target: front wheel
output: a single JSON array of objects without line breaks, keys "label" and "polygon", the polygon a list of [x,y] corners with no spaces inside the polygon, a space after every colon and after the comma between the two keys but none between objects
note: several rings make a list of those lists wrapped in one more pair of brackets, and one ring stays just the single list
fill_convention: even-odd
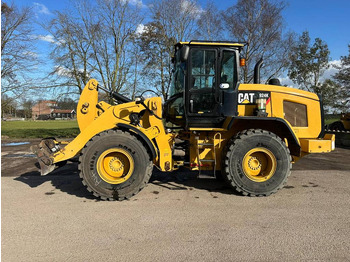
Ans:
[{"label": "front wheel", "polygon": [[84,185],[86,186],[88,190],[98,197],[105,200],[121,200],[128,199],[140,191],[147,183],[151,175],[153,164],[147,151],[142,142],[128,132],[124,132],[120,130],[110,130],[100,133],[91,139],[82,150],[79,161],[80,176]]},{"label": "front wheel", "polygon": [[291,158],[289,150],[281,139],[276,135],[267,131],[259,129],[253,130],[246,130],[239,133],[227,145],[223,160],[224,170],[223,174],[228,183],[237,191],[244,195],[257,196],[267,196],[277,191],[284,186],[291,171]]}]

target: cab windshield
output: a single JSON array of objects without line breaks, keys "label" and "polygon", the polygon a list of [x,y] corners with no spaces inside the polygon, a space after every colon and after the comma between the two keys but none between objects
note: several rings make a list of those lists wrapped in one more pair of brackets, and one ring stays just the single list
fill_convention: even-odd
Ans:
[{"label": "cab windshield", "polygon": [[174,65],[174,73],[173,75],[169,93],[169,97],[171,97],[177,94],[182,93],[184,89],[185,71],[186,67],[186,63],[180,61],[180,51],[176,52],[176,53]]}]

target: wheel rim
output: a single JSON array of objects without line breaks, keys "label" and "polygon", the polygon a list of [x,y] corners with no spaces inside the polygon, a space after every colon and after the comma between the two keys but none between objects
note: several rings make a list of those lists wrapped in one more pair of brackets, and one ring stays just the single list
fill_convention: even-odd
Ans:
[{"label": "wheel rim", "polygon": [[124,182],[128,180],[132,174],[134,169],[134,161],[129,152],[123,149],[119,148],[112,148],[103,152],[99,157],[97,163],[97,171],[100,177],[106,182],[112,184],[119,184]]},{"label": "wheel rim", "polygon": [[245,175],[251,180],[257,182],[262,182],[266,181],[271,178],[274,174],[276,170],[277,162],[275,157],[273,153],[269,150],[265,148],[253,148],[245,154],[242,164],[243,170]]}]

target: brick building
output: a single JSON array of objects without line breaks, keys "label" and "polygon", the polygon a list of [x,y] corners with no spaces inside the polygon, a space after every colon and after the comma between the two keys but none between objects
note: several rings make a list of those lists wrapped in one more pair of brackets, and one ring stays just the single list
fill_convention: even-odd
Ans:
[{"label": "brick building", "polygon": [[57,103],[56,101],[48,100],[44,100],[39,102],[32,107],[32,119],[35,120],[44,120],[60,118],[63,119],[70,119],[74,118],[76,114],[74,110],[72,109],[64,110],[66,109],[61,109],[57,108]]}]

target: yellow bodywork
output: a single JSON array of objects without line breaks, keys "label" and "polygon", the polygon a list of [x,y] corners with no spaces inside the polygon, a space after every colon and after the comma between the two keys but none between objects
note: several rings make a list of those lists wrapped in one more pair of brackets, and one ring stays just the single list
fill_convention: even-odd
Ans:
[{"label": "yellow bodywork", "polygon": [[[131,113],[138,113],[147,109],[142,105],[135,102],[126,103],[118,105],[111,105],[105,102],[101,102],[97,103],[98,93],[98,84],[96,80],[90,80],[82,92],[77,109],[77,115],[79,127],[81,132],[77,137],[62,149],[56,153],[52,155],[53,163],[67,160],[77,155],[90,139],[101,132],[111,129],[117,128],[117,125],[121,123],[131,125],[129,117]],[[161,170],[166,171],[172,170],[173,166],[172,155],[171,151],[174,141],[174,134],[166,134],[162,120],[157,118],[162,116],[162,102],[160,97],[156,97],[147,99],[143,102],[150,108],[151,112],[146,111],[140,121],[140,126],[133,126],[145,135],[151,142],[153,147],[159,152],[154,160],[154,164],[158,166]]]},{"label": "yellow bodywork", "polygon": [[[296,135],[297,139],[304,138],[314,138],[318,137],[319,133],[321,132],[322,124],[319,100],[318,96],[316,94],[301,90],[287,87],[266,85],[258,84],[241,84],[238,89],[241,91],[249,90],[250,91],[266,91],[271,92],[271,102],[267,105],[266,110],[268,117],[273,117],[285,119]],[[288,101],[306,105],[307,111],[307,115],[308,125],[305,127],[292,126],[285,117],[283,103],[284,101]],[[247,116],[252,115],[252,110],[248,107],[252,106],[238,105],[238,112],[240,116]]]},{"label": "yellow bodywork", "polygon": [[321,153],[330,152],[335,149],[335,135],[333,134],[326,134],[324,138],[325,139],[300,139],[300,144],[303,152],[310,153]]},{"label": "yellow bodywork", "polygon": [[218,42],[206,42],[196,41],[192,41],[190,42],[179,42],[180,45],[189,45],[212,46],[219,46],[236,47],[244,47],[245,44],[240,43]]},{"label": "yellow bodywork", "polygon": [[346,130],[350,131],[350,113],[345,113],[341,115],[341,119],[340,120],[342,123],[345,129]]},{"label": "yellow bodywork", "polygon": [[[292,155],[294,162],[298,160],[303,156],[309,153],[321,153],[330,152],[335,149],[335,136],[327,134],[322,138],[318,138],[322,128],[322,123],[319,98],[316,94],[305,91],[287,87],[257,84],[240,84],[239,91],[271,92],[271,100],[266,106],[267,117],[283,119],[294,134],[297,142],[301,150],[300,155]],[[190,132],[185,133],[182,138],[190,141],[190,161],[192,170],[221,170],[222,154],[226,144],[236,133],[235,127],[230,129],[228,125],[232,118],[227,118],[222,128],[190,128]],[[284,102],[286,101],[301,104],[306,106],[307,126],[294,126],[286,119],[284,111]],[[242,104],[238,106],[238,116],[243,117],[250,117],[254,116],[254,110],[258,105],[246,104]],[[285,137],[281,137],[287,144],[291,142],[287,138],[287,133]],[[256,126],[256,128],[264,129],[264,126]]]},{"label": "yellow bodywork", "polygon": [[[147,137],[156,153],[153,162],[161,171],[172,171],[184,162],[174,162],[172,152],[176,134],[165,132],[164,124],[161,118],[162,114],[162,98],[156,97],[144,100],[151,113],[140,103],[134,102],[112,105],[102,101],[98,103],[98,82],[91,79],[82,92],[77,109],[77,118],[81,133],[72,141],[59,151],[51,155],[52,163],[55,163],[70,159],[79,154],[81,150],[91,138],[104,131],[111,129],[118,128],[118,124],[125,124],[136,129]],[[301,151],[299,155],[293,155],[293,160],[296,161],[305,154],[328,152],[334,150],[334,135],[327,135],[323,138],[318,138],[321,131],[322,123],[319,98],[315,94],[300,90],[285,87],[254,84],[241,84],[238,91],[256,91],[271,92],[270,101],[266,106],[267,118],[275,118],[284,119],[286,124],[292,132]],[[237,132],[237,127],[230,127],[231,117],[228,117],[221,128],[191,128],[178,134],[179,138],[189,141],[189,167],[193,170],[221,170],[222,154],[227,143]],[[133,168],[133,163],[125,152],[112,150],[99,158],[97,167],[102,175],[101,178],[107,182],[113,184],[123,183],[132,172]],[[246,158],[246,163],[243,167],[252,180],[261,181],[267,179],[272,171],[267,174],[261,174],[253,169],[258,165],[265,165],[264,170],[274,169],[275,161],[268,152],[250,152]],[[285,101],[306,105],[307,125],[302,127],[293,125],[285,118],[284,105]],[[238,104],[238,117],[245,117],[254,116],[254,111],[257,106],[253,104]],[[130,114],[145,111],[138,125],[131,125]],[[254,154],[262,154],[266,159],[266,163],[254,163]],[[123,166],[123,170],[119,170],[122,165],[118,162],[122,157],[128,164]],[[287,146],[291,143],[286,136],[281,138],[286,142]],[[257,126],[256,128],[264,129],[264,126]],[[118,170],[117,175],[114,170]]]}]

